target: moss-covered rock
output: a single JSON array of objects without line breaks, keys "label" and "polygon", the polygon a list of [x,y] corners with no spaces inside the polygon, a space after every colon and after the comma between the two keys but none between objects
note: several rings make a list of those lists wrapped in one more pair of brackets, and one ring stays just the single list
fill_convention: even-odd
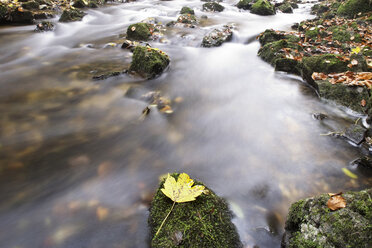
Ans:
[{"label": "moss-covered rock", "polygon": [[151,79],[162,73],[166,69],[169,64],[170,60],[168,55],[158,49],[154,48],[146,47],[142,46],[138,46],[134,49],[132,62],[129,71],[135,72],[147,79]]},{"label": "moss-covered rock", "polygon": [[72,6],[76,8],[84,8],[88,6],[89,2],[86,0],[78,0],[74,1]]},{"label": "moss-covered rock", "polygon": [[253,4],[256,0],[240,0],[237,5],[237,8],[246,10],[250,10]]},{"label": "moss-covered rock", "polygon": [[180,14],[186,14],[195,15],[195,14],[194,10],[189,7],[186,7],[186,6],[182,8],[180,12]]},{"label": "moss-covered rock", "polygon": [[134,23],[136,24],[131,24],[127,29],[127,38],[133,40],[138,40],[145,41],[149,40],[151,36],[150,27],[147,23]]},{"label": "moss-covered rock", "polygon": [[48,21],[44,21],[42,22],[37,24],[35,30],[35,32],[40,32],[53,31],[55,27],[54,23]]},{"label": "moss-covered rock", "polygon": [[[172,207],[173,202],[160,191],[163,186],[163,180],[151,203],[149,220],[151,239],[151,247],[156,248],[185,247],[212,248],[233,248],[242,247],[238,234],[235,227],[231,221],[232,215],[225,200],[219,197],[211,190],[206,187],[208,193],[204,193],[197,197],[195,201],[181,203],[177,203],[166,221],[159,234],[155,238],[155,233],[159,228],[163,220]],[[195,185],[204,185],[200,182],[196,181]],[[178,177],[178,174],[173,174],[173,176]]]},{"label": "moss-covered rock", "polygon": [[24,3],[20,6],[23,6],[21,7],[25,9],[32,10],[39,9],[39,3],[32,1]]},{"label": "moss-covered rock", "polygon": [[366,87],[350,86],[345,85],[340,83],[338,84],[332,84],[326,80],[322,81],[314,81],[317,85],[318,90],[320,97],[326,99],[331,100],[340,105],[344,106],[353,110],[360,113],[365,113],[367,106],[362,106],[361,104],[362,100],[368,101],[369,97],[369,91]]},{"label": "moss-covered rock", "polygon": [[216,47],[220,46],[224,43],[232,40],[233,33],[230,26],[224,26],[223,28],[215,29],[203,38],[203,40],[201,46],[204,47]]},{"label": "moss-covered rock", "polygon": [[372,247],[372,189],[368,189],[360,192],[348,192],[342,195],[346,200],[346,207],[332,212],[327,206],[327,202],[329,198],[328,194],[324,194],[316,197],[301,200],[293,204],[290,208],[285,227],[286,231],[282,240],[282,248],[320,248],[343,247],[358,247],[363,248]]},{"label": "moss-covered rock", "polygon": [[287,2],[285,2],[278,7],[278,8],[281,12],[286,13],[293,13],[293,10],[291,4]]},{"label": "moss-covered rock", "polygon": [[224,7],[220,4],[216,2],[208,2],[202,5],[202,10],[204,11],[221,12],[224,10]]},{"label": "moss-covered rock", "polygon": [[365,13],[371,11],[372,11],[372,2],[369,0],[349,0],[344,3],[345,4],[340,5],[337,11],[337,14],[343,16],[351,18],[355,17],[358,13]]},{"label": "moss-covered rock", "polygon": [[284,39],[281,40],[277,41],[276,41],[269,43],[268,43],[259,49],[258,54],[263,60],[273,65],[275,65],[277,59],[280,59],[285,57],[285,52],[282,48],[290,48],[292,49],[301,51],[302,49],[298,44],[290,42]]},{"label": "moss-covered rock", "polygon": [[262,33],[260,34],[258,38],[261,45],[263,46],[267,44],[268,43],[285,39],[290,42],[296,43],[300,41],[300,38],[294,35],[283,34],[282,32],[276,32],[275,30],[271,29],[267,29]]},{"label": "moss-covered rock", "polygon": [[251,13],[259,15],[275,15],[276,12],[275,9],[274,5],[269,2],[270,1],[264,0],[258,0],[257,2],[252,5],[251,9]]},{"label": "moss-covered rock", "polygon": [[195,16],[196,15],[188,14],[184,14],[180,15],[177,19],[178,24],[179,23],[188,24],[197,24],[197,20]]},{"label": "moss-covered rock", "polygon": [[83,20],[81,19],[87,14],[82,11],[75,9],[67,9],[65,10],[64,10],[59,20],[59,22],[70,22]]},{"label": "moss-covered rock", "polygon": [[306,67],[311,70],[311,74],[314,72],[322,72],[327,74],[329,73],[342,72],[347,71],[348,67],[347,66],[347,62],[342,60],[340,56],[333,54],[325,54],[321,55],[308,57],[304,57],[303,60],[304,67]]}]

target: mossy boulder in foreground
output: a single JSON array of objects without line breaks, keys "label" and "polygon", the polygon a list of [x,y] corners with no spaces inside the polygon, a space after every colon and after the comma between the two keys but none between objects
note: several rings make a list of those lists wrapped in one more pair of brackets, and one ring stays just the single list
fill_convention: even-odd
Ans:
[{"label": "mossy boulder in foreground", "polygon": [[145,41],[149,40],[151,36],[150,27],[147,23],[137,23],[130,25],[127,29],[127,38],[133,40]]},{"label": "mossy boulder in foreground", "polygon": [[263,16],[270,15],[276,15],[275,6],[268,1],[266,0],[258,0],[257,2],[252,5],[251,9],[251,13],[259,15],[265,15]]},{"label": "mossy boulder in foreground", "polygon": [[[197,197],[195,201],[181,203],[177,203],[159,233],[155,238],[155,234],[158,230],[162,222],[172,207],[173,201],[164,195],[162,191],[164,180],[163,180],[153,199],[150,209],[149,221],[151,240],[151,247],[156,248],[184,247],[211,248],[231,248],[242,247],[236,228],[231,221],[232,215],[225,200],[219,197],[212,191],[206,187],[206,192]],[[195,180],[195,185],[204,185],[204,184]],[[177,179],[179,174],[172,174]]]},{"label": "mossy boulder in foreground", "polygon": [[330,197],[327,193],[319,196],[298,201],[291,205],[285,226],[285,233],[282,240],[282,248],[314,248],[353,247],[363,248],[372,247],[372,189],[368,189],[360,192],[348,192],[342,195],[346,201],[346,207],[332,212],[327,206],[327,202]]},{"label": "mossy boulder in foreground", "polygon": [[170,61],[168,55],[161,51],[159,49],[141,46],[138,46],[134,49],[132,62],[129,71],[135,72],[144,78],[151,79],[162,73],[168,66]]}]

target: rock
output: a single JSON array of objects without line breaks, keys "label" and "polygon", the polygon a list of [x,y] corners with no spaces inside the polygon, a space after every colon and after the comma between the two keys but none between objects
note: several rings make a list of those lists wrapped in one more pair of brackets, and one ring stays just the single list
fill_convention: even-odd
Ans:
[{"label": "rock", "polygon": [[285,35],[272,29],[266,29],[264,32],[259,35],[259,41],[262,47],[268,43],[281,40],[283,39],[287,39],[291,41],[289,42],[298,42],[300,39],[297,37],[293,35]]},{"label": "rock", "polygon": [[274,63],[274,67],[276,71],[281,71],[291,73],[298,75],[301,75],[301,66],[302,66],[301,62],[298,61],[290,58],[277,58]]},{"label": "rock", "polygon": [[225,42],[231,41],[233,34],[231,27],[226,25],[222,28],[218,29],[214,29],[214,30],[204,37],[201,46],[204,47],[216,47],[220,46]]},{"label": "rock", "polygon": [[76,0],[74,1],[72,6],[76,8],[83,8],[87,7],[89,3],[87,2],[89,1],[83,0]]},{"label": "rock", "polygon": [[42,22],[37,24],[36,27],[35,32],[40,32],[53,31],[55,27],[54,23],[48,21],[44,21]]},{"label": "rock", "polygon": [[240,0],[237,5],[237,8],[246,10],[250,10],[252,6],[255,1],[256,0]]},{"label": "rock", "polygon": [[293,10],[291,4],[287,2],[286,2],[282,4],[277,8],[282,12],[285,13],[293,13]]},{"label": "rock", "polygon": [[81,21],[82,19],[82,18],[87,14],[82,11],[75,9],[68,9],[64,10],[59,20],[59,22],[66,22]]},{"label": "rock", "polygon": [[21,7],[28,10],[32,10],[39,9],[39,3],[32,1],[24,3],[20,6],[23,6]]},{"label": "rock", "polygon": [[313,112],[312,117],[317,120],[322,120],[327,118],[329,117],[325,114],[321,113],[314,113]]},{"label": "rock", "polygon": [[32,24],[34,20],[34,19],[33,15],[31,11],[24,11],[26,10],[19,11],[19,8],[16,8],[10,12],[10,22],[14,23],[25,24]]},{"label": "rock", "polygon": [[343,16],[350,18],[354,18],[358,13],[365,13],[371,11],[372,11],[372,5],[370,1],[368,0],[349,0],[347,1],[338,7],[337,13],[338,15]]},{"label": "rock", "polygon": [[96,81],[100,80],[104,80],[108,78],[118,76],[124,73],[120,71],[121,72],[114,71],[116,72],[110,72],[95,76],[92,77],[92,79]]},{"label": "rock", "polygon": [[224,10],[224,7],[218,3],[216,2],[208,2],[202,5],[203,12],[204,11],[221,12]]},{"label": "rock", "polygon": [[177,19],[178,24],[179,23],[188,24],[197,24],[197,20],[195,16],[191,14],[184,14],[180,15]]},{"label": "rock", "polygon": [[360,172],[368,176],[371,176],[372,174],[372,157],[368,156],[363,156],[365,157],[361,157],[351,162],[352,167],[353,166],[356,166],[358,170],[362,171]]},{"label": "rock", "polygon": [[5,21],[8,11],[7,7],[4,5],[0,4],[0,23],[4,21]]},{"label": "rock", "polygon": [[195,14],[194,10],[190,8],[185,6],[185,7],[182,8],[180,12],[180,14],[186,14],[195,15]]},{"label": "rock", "polygon": [[150,39],[151,35],[150,28],[149,24],[145,23],[137,23],[130,25],[127,29],[127,38],[133,40],[139,40],[146,41]]},{"label": "rock", "polygon": [[[187,247],[213,248],[211,247],[237,248],[242,247],[237,231],[231,220],[232,214],[226,201],[218,196],[211,190],[206,187],[208,193],[204,193],[196,198],[196,200],[183,203],[177,203],[162,228],[160,233],[154,237],[163,220],[171,208],[173,203],[169,198],[164,195],[160,189],[163,187],[164,179],[160,185],[151,203],[150,212],[148,222],[150,227],[151,245],[152,248]],[[205,185],[196,180],[194,185]],[[177,178],[178,174],[171,174]]]},{"label": "rock", "polygon": [[321,98],[331,100],[335,102],[340,105],[347,107],[357,112],[361,113],[365,113],[368,107],[361,105],[362,100],[366,100],[369,99],[369,91],[366,87],[348,86],[340,83],[338,84],[332,84],[326,80],[324,81],[315,81],[316,87]]},{"label": "rock", "polygon": [[270,1],[264,0],[258,0],[257,2],[252,5],[251,9],[251,13],[259,15],[264,15],[262,16],[271,15],[275,15],[276,12],[275,9],[274,5],[269,2]]},{"label": "rock", "polygon": [[355,124],[349,126],[345,131],[344,137],[348,139],[354,143],[358,145],[359,144],[364,140],[367,129],[359,125]]},{"label": "rock", "polygon": [[132,62],[129,70],[137,73],[143,77],[149,79],[151,79],[162,73],[168,66],[170,61],[168,55],[158,49],[148,47],[138,46],[134,49]]},{"label": "rock", "polygon": [[342,195],[346,201],[346,207],[332,212],[327,206],[327,202],[330,197],[326,194],[298,201],[290,207],[285,226],[285,233],[282,240],[281,248],[295,248],[300,247],[307,248],[320,247],[324,248],[339,247],[354,247],[363,248],[372,247],[372,189],[368,189],[360,192],[348,192]]}]

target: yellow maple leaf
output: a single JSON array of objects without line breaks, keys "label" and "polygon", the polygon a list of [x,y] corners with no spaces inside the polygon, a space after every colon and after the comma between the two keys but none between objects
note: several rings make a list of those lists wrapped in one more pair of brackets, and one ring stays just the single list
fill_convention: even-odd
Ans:
[{"label": "yellow maple leaf", "polygon": [[201,185],[191,186],[195,183],[194,182],[186,173],[181,173],[183,174],[180,174],[177,181],[176,181],[174,177],[173,177],[168,174],[168,176],[164,184],[164,188],[160,190],[164,193],[164,194],[175,202],[179,202],[177,203],[184,202],[193,201],[197,198],[196,197],[202,194],[205,187]]},{"label": "yellow maple leaf", "polygon": [[176,182],[176,179],[168,174],[166,179],[163,185],[165,187],[160,190],[174,202],[170,210],[164,219],[155,235],[156,238],[161,229],[174,207],[175,203],[179,203],[192,201],[196,200],[196,196],[197,197],[203,193],[205,186],[197,185],[193,186],[194,182],[186,173],[181,173]]},{"label": "yellow maple leaf", "polygon": [[361,49],[359,46],[357,47],[350,50],[352,50],[351,54],[355,53],[356,54],[360,53]]}]

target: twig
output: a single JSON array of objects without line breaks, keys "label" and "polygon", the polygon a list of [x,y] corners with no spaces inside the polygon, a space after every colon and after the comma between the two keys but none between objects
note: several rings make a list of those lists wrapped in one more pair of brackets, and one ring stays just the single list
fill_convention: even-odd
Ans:
[{"label": "twig", "polygon": [[172,206],[170,210],[165,218],[162,222],[161,225],[155,235],[155,238],[159,233],[166,220],[170,214],[174,207],[176,202],[174,201]]}]

